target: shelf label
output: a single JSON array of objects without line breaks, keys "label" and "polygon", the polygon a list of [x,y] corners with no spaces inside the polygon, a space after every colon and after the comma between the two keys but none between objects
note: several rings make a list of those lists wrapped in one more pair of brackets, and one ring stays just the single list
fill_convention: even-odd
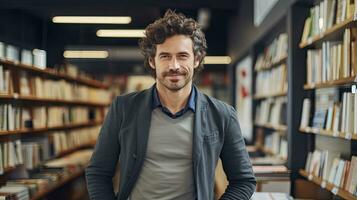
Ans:
[{"label": "shelf label", "polygon": [[339,132],[338,131],[334,131],[333,133],[333,137],[338,137],[339,136]]},{"label": "shelf label", "polygon": [[326,183],[327,185],[326,181],[322,181],[321,186],[321,188],[326,188]]},{"label": "shelf label", "polygon": [[337,195],[338,191],[338,188],[337,187],[333,187],[332,191],[331,192],[335,195]]},{"label": "shelf label", "polygon": [[352,133],[346,133],[345,138],[347,140],[351,140],[352,138]]},{"label": "shelf label", "polygon": [[308,180],[311,181],[313,179],[313,175],[311,174],[308,176]]}]

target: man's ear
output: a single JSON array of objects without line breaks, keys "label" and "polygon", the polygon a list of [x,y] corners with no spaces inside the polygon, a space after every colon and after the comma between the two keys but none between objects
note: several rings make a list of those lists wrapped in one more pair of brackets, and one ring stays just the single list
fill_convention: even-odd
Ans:
[{"label": "man's ear", "polygon": [[157,69],[155,67],[155,63],[153,58],[151,56],[149,59],[149,64],[152,69]]},{"label": "man's ear", "polygon": [[199,58],[195,58],[194,64],[194,68],[197,68],[199,66],[200,60]]}]

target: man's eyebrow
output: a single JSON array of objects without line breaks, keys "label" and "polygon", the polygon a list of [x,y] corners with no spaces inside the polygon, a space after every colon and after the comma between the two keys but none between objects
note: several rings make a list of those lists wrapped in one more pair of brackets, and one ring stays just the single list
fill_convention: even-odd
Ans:
[{"label": "man's eyebrow", "polygon": [[160,52],[159,55],[169,55],[171,53],[165,52]]}]

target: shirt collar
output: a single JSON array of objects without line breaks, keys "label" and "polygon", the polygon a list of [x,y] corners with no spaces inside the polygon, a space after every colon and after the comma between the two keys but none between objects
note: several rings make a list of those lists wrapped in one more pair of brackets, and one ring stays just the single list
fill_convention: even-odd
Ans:
[{"label": "shirt collar", "polygon": [[[183,114],[189,109],[195,112],[196,98],[196,94],[195,87],[192,86],[191,92],[189,98],[189,99],[184,109],[183,109],[177,113],[175,113],[181,115]],[[158,92],[156,86],[155,86],[153,90],[152,96],[153,98],[152,110],[157,109],[155,108],[161,107],[165,113],[169,110],[162,105],[158,95]],[[176,116],[171,113],[170,113],[172,116],[177,117],[179,116]]]}]

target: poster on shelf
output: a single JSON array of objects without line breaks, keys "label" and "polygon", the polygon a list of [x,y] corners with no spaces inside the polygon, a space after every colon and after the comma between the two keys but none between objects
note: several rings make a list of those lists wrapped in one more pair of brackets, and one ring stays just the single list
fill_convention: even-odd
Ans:
[{"label": "poster on shelf", "polygon": [[251,56],[247,56],[238,63],[236,69],[236,97],[236,106],[238,117],[242,132],[242,134],[248,143],[252,142],[253,133],[252,128],[253,130],[252,111],[252,60]]}]

